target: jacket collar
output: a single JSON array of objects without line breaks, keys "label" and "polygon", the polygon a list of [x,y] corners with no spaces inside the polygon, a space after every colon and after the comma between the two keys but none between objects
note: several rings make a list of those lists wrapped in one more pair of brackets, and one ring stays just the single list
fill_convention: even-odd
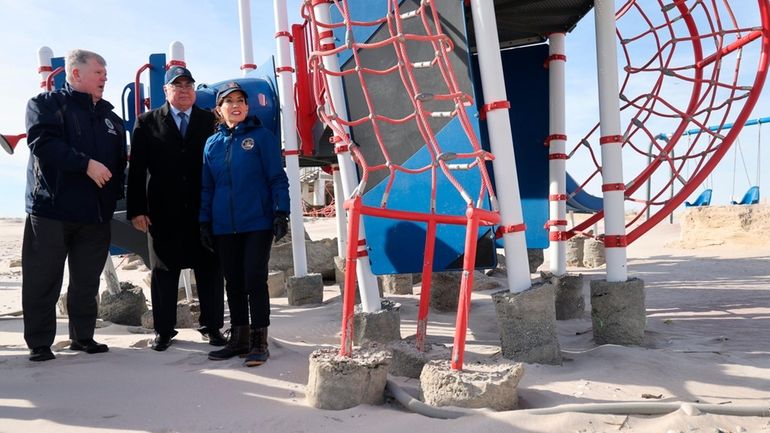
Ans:
[{"label": "jacket collar", "polygon": [[65,83],[62,91],[69,94],[74,101],[82,105],[90,108],[93,107],[97,111],[110,111],[114,108],[112,104],[101,98],[94,106],[92,96],[89,94],[75,90],[67,81]]},{"label": "jacket collar", "polygon": [[226,124],[222,123],[218,125],[217,130],[225,134],[225,135],[240,134],[257,128],[261,128],[262,124],[258,117],[254,116],[248,116],[244,121],[240,123],[234,128],[228,128]]}]

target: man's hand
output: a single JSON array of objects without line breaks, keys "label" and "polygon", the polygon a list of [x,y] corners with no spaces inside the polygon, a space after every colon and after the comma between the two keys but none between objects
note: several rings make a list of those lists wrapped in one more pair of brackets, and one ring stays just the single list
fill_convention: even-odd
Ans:
[{"label": "man's hand", "polygon": [[88,162],[87,171],[87,175],[96,183],[99,188],[101,188],[112,178],[112,174],[108,168],[101,163],[95,160],[91,159]]},{"label": "man's hand", "polygon": [[274,243],[276,243],[286,235],[288,231],[288,216],[285,212],[276,211],[273,223]]},{"label": "man's hand", "polygon": [[147,233],[149,227],[151,223],[149,216],[145,215],[140,215],[131,219],[131,222],[134,228],[145,233]]}]

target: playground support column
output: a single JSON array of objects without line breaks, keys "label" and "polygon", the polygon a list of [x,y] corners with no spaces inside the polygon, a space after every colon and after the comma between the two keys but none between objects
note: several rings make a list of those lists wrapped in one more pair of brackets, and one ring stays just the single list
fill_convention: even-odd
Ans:
[{"label": "playground support column", "polygon": [[549,87],[550,91],[549,116],[549,212],[550,219],[549,226],[550,247],[549,252],[550,271],[557,276],[563,276],[566,272],[566,241],[560,236],[565,233],[566,219],[566,139],[565,104],[565,69],[566,65],[565,46],[565,33],[554,33],[549,36]]},{"label": "playground support column", "polygon": [[600,118],[602,174],[603,180],[603,193],[605,220],[605,238],[607,273],[607,282],[623,282],[627,280],[627,274],[624,208],[624,190],[622,156],[621,152],[623,139],[620,127],[620,119],[617,52],[616,41],[616,29],[614,0],[596,0],[594,5]]},{"label": "playground support column", "polygon": [[334,194],[336,222],[338,256],[344,259],[345,257],[347,245],[347,231],[344,205],[345,197],[343,193],[342,182],[339,166],[338,164],[332,164],[333,188]]},{"label": "playground support column", "polygon": [[[524,223],[520,197],[509,114],[507,110],[494,109],[486,113],[489,138],[492,153],[496,156],[493,165],[496,182],[496,190],[500,205],[501,227],[519,226]],[[485,0],[470,0],[480,67],[482,87],[486,104],[490,104],[507,100],[498,36],[497,26],[492,2]],[[509,290],[518,293],[531,287],[525,232],[513,230],[503,234]]]},{"label": "playground support column", "polygon": [[299,175],[299,154],[296,130],[296,113],[294,101],[294,91],[289,43],[290,35],[288,24],[286,0],[274,0],[274,13],[276,34],[277,62],[276,72],[278,77],[279,92],[282,121],[282,134],[284,143],[286,170],[288,176],[291,208],[290,219],[292,238],[292,250],[295,276],[302,277],[307,276],[307,259],[306,255]]},{"label": "playground support column", "polygon": [[46,90],[48,78],[52,71],[52,65],[51,60],[53,56],[53,52],[52,49],[46,46],[44,46],[39,48],[38,52],[38,56],[39,62],[38,72],[41,78],[40,87]]},{"label": "playground support column", "polygon": [[242,54],[242,63],[241,68],[244,77],[251,71],[256,69],[253,58],[253,50],[251,24],[250,0],[238,0],[238,4],[240,27],[240,31]]},{"label": "playground support column", "polygon": [[[374,312],[381,309],[377,280],[371,270],[372,269],[367,256],[357,258],[356,274],[360,289],[362,312]],[[357,172],[349,151],[337,153],[344,196],[351,197],[357,185]],[[347,113],[341,78],[329,76],[329,93],[334,105],[338,111],[337,115],[341,117],[347,117]],[[331,23],[330,10],[329,4],[325,2],[318,2],[314,7],[314,11],[320,23]],[[338,58],[335,54],[322,57],[324,68],[330,71],[340,71]],[[365,242],[364,224],[362,220],[359,225],[358,239]],[[335,43],[333,35],[322,39],[321,44],[331,44]],[[344,217],[344,213],[337,218]]]}]

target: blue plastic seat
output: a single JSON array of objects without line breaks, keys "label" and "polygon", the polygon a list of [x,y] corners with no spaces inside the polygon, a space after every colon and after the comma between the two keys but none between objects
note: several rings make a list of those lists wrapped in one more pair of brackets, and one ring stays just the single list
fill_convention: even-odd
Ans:
[{"label": "blue plastic seat", "polygon": [[744,195],[740,202],[731,201],[731,204],[736,205],[750,205],[759,203],[760,195],[759,186],[751,186]]},{"label": "blue plastic seat", "polygon": [[712,189],[706,189],[699,195],[693,203],[685,202],[686,207],[709,206],[712,196]]}]

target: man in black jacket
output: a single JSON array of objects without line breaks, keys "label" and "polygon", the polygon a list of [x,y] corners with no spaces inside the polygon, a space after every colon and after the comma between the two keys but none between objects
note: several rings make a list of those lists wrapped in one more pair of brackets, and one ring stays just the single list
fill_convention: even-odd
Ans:
[{"label": "man in black jacket", "polygon": [[126,164],[126,136],[121,118],[112,112],[113,106],[102,98],[106,80],[106,62],[100,55],[86,50],[73,50],[65,57],[66,83],[63,89],[40,94],[29,101],[26,112],[27,135],[30,154],[27,172],[26,205],[27,216],[22,247],[22,299],[24,318],[24,335],[32,361],[44,361],[56,358],[50,348],[56,333],[55,306],[61,291],[65,259],[69,266],[68,304],[70,349],[92,353],[108,352],[108,346],[93,340],[97,311],[96,297],[99,287],[99,278],[106,261],[111,238],[110,223],[117,202],[123,195],[123,175]]},{"label": "man in black jacket", "polygon": [[193,78],[189,70],[181,66],[171,66],[166,72],[164,90],[167,102],[161,107],[143,114],[138,119],[132,135],[127,194],[127,216],[137,230],[151,233],[154,259],[152,266],[151,293],[156,337],[152,347],[157,351],[164,351],[169,347],[175,334],[176,314],[179,276],[182,269],[193,268],[200,304],[199,330],[211,345],[220,346],[227,343],[220,331],[223,325],[224,303],[224,282],[216,256],[200,244],[198,217],[200,202],[202,155],[206,139],[213,133],[215,122],[214,114],[194,106],[196,98]]}]

